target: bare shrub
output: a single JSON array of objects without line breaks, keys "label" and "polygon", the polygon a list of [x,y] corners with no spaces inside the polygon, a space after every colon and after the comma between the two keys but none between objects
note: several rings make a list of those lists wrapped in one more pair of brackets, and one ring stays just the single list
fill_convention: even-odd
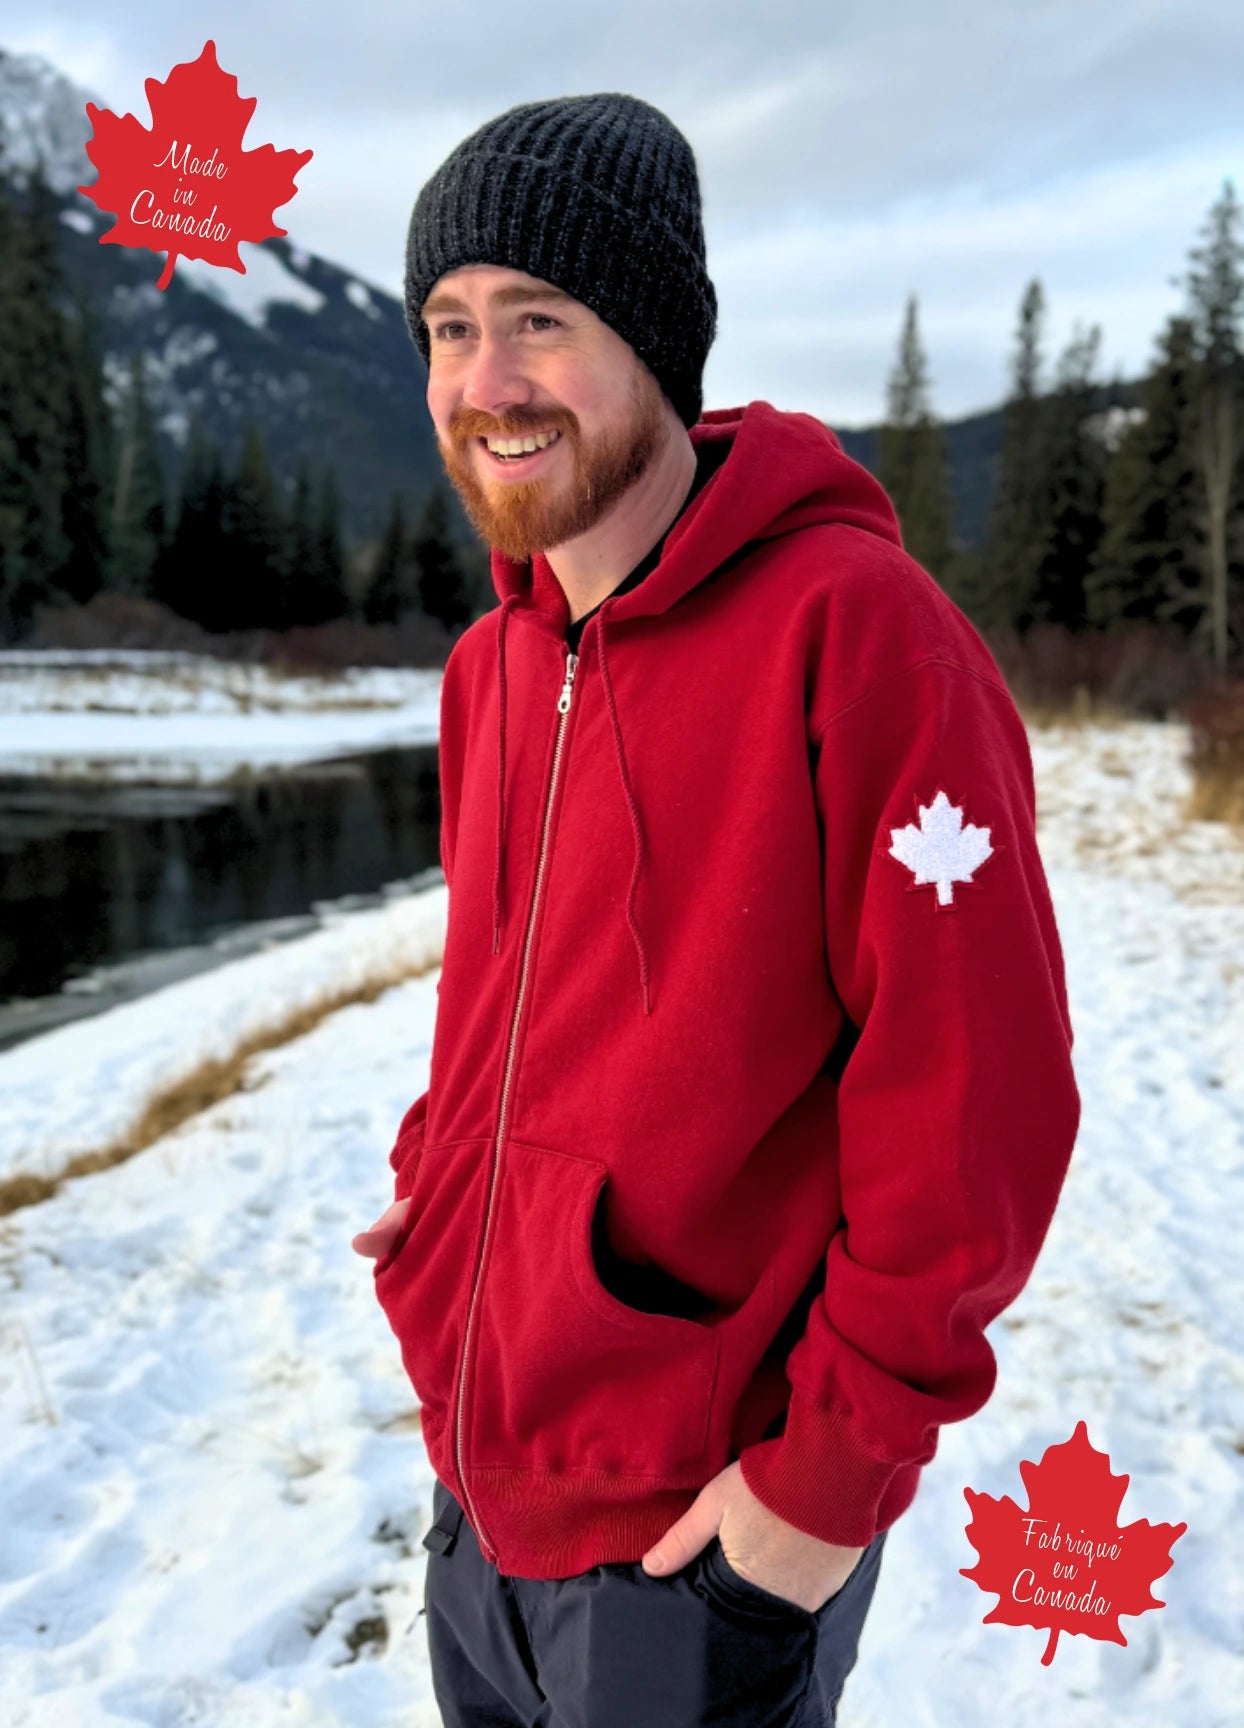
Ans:
[{"label": "bare shrub", "polygon": [[1182,715],[1188,724],[1190,744],[1187,760],[1193,776],[1193,786],[1186,813],[1191,819],[1220,820],[1244,828],[1244,680],[1233,680],[1199,692],[1183,704]]},{"label": "bare shrub", "polygon": [[159,603],[137,596],[104,591],[84,604],[38,607],[33,633],[21,644],[22,648],[76,650],[129,649],[190,652],[235,660],[255,660],[264,632],[240,632],[228,637],[211,633]]},{"label": "bare shrub", "polygon": [[115,593],[100,593],[84,605],[40,606],[33,631],[21,646],[38,650],[86,650],[127,649],[189,652],[231,662],[266,665],[270,670],[327,674],[358,666],[431,668],[443,665],[456,637],[435,620],[411,611],[396,624],[372,626],[348,619],[280,631],[260,629],[212,633],[151,599]]},{"label": "bare shrub", "polygon": [[269,633],[262,657],[271,669],[312,673],[319,671],[328,673],[359,666],[402,667],[442,667],[456,638],[438,622],[413,611],[394,624],[368,625],[344,619],[325,624]]},{"label": "bare shrub", "polygon": [[1114,715],[1165,719],[1178,714],[1184,701],[1211,683],[1214,670],[1205,658],[1190,651],[1182,635],[1172,627],[1139,623],[1110,631],[1072,631],[1057,625],[1038,625],[1023,635],[1013,631],[989,633],[986,639],[1018,706],[1029,716],[1040,718],[1085,719]]}]

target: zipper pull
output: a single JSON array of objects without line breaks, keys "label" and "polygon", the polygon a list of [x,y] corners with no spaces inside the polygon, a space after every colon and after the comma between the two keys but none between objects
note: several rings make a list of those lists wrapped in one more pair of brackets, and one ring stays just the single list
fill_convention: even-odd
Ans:
[{"label": "zipper pull", "polygon": [[556,711],[564,715],[568,710],[570,705],[573,682],[578,661],[578,655],[570,651],[567,657],[565,679],[559,698]]}]

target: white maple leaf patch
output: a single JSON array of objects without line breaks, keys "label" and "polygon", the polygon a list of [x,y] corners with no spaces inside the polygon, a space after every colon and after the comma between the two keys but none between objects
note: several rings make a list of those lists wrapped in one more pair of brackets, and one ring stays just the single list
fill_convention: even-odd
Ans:
[{"label": "white maple leaf patch", "polygon": [[935,886],[937,910],[955,908],[954,883],[977,887],[972,875],[999,849],[991,843],[991,828],[965,823],[965,803],[954,804],[943,790],[939,790],[929,806],[917,804],[919,823],[890,829],[891,844],[886,853],[914,874],[910,887]]}]

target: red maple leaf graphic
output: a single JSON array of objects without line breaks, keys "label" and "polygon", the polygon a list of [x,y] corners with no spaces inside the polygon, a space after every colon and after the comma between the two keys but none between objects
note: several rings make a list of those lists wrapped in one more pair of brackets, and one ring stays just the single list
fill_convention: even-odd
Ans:
[{"label": "red maple leaf graphic", "polygon": [[95,131],[85,150],[99,173],[95,183],[77,189],[118,220],[99,240],[168,253],[157,287],[167,289],[179,254],[246,273],[237,251],[240,240],[259,241],[288,233],[273,224],[272,211],[295,196],[294,178],[313,152],[278,151],[270,144],[245,152],[241,143],[258,98],[240,99],[236,77],[224,73],[217,62],[214,41],[207,41],[197,61],[175,64],[164,84],[151,77],[144,82],[153,123],[148,130],[131,114],[121,117],[88,101],[85,109]]},{"label": "red maple leaf graphic", "polygon": [[1186,1531],[1186,1523],[1153,1525],[1142,1519],[1120,1529],[1115,1520],[1130,1477],[1110,1473],[1108,1455],[1091,1448],[1085,1422],[1079,1421],[1069,1441],[1047,1448],[1039,1465],[1023,1460],[1019,1466],[1030,1500],[1027,1514],[1008,1497],[999,1499],[964,1488],[973,1517],[965,1530],[979,1557],[976,1567],[959,1569],[985,1592],[998,1592],[999,1600],[982,1621],[1050,1629],[1041,1663],[1051,1663],[1061,1631],[1126,1645],[1117,1617],[1166,1606],[1152,1595],[1149,1584],[1172,1567],[1171,1546]]}]

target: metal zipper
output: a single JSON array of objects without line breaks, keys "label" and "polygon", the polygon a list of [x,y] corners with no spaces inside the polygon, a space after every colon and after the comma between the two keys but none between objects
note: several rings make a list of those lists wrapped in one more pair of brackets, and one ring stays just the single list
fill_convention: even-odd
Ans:
[{"label": "metal zipper", "polygon": [[553,800],[559,774],[578,655],[568,650],[563,684],[556,704],[559,720],[553,760],[545,804],[537,873],[527,922],[518,991],[510,1028],[507,1056],[495,1142],[483,1244],[467,1315],[457,1397],[456,1447],[459,1478],[473,1526],[481,1540],[485,1558],[495,1565],[498,1558],[482,1525],[467,1486],[464,1465],[463,1440],[464,1396],[471,1341],[471,1325],[480,1284],[479,1271],[486,1255],[516,1049],[518,1025],[525,996],[535,920],[543,884]]}]

